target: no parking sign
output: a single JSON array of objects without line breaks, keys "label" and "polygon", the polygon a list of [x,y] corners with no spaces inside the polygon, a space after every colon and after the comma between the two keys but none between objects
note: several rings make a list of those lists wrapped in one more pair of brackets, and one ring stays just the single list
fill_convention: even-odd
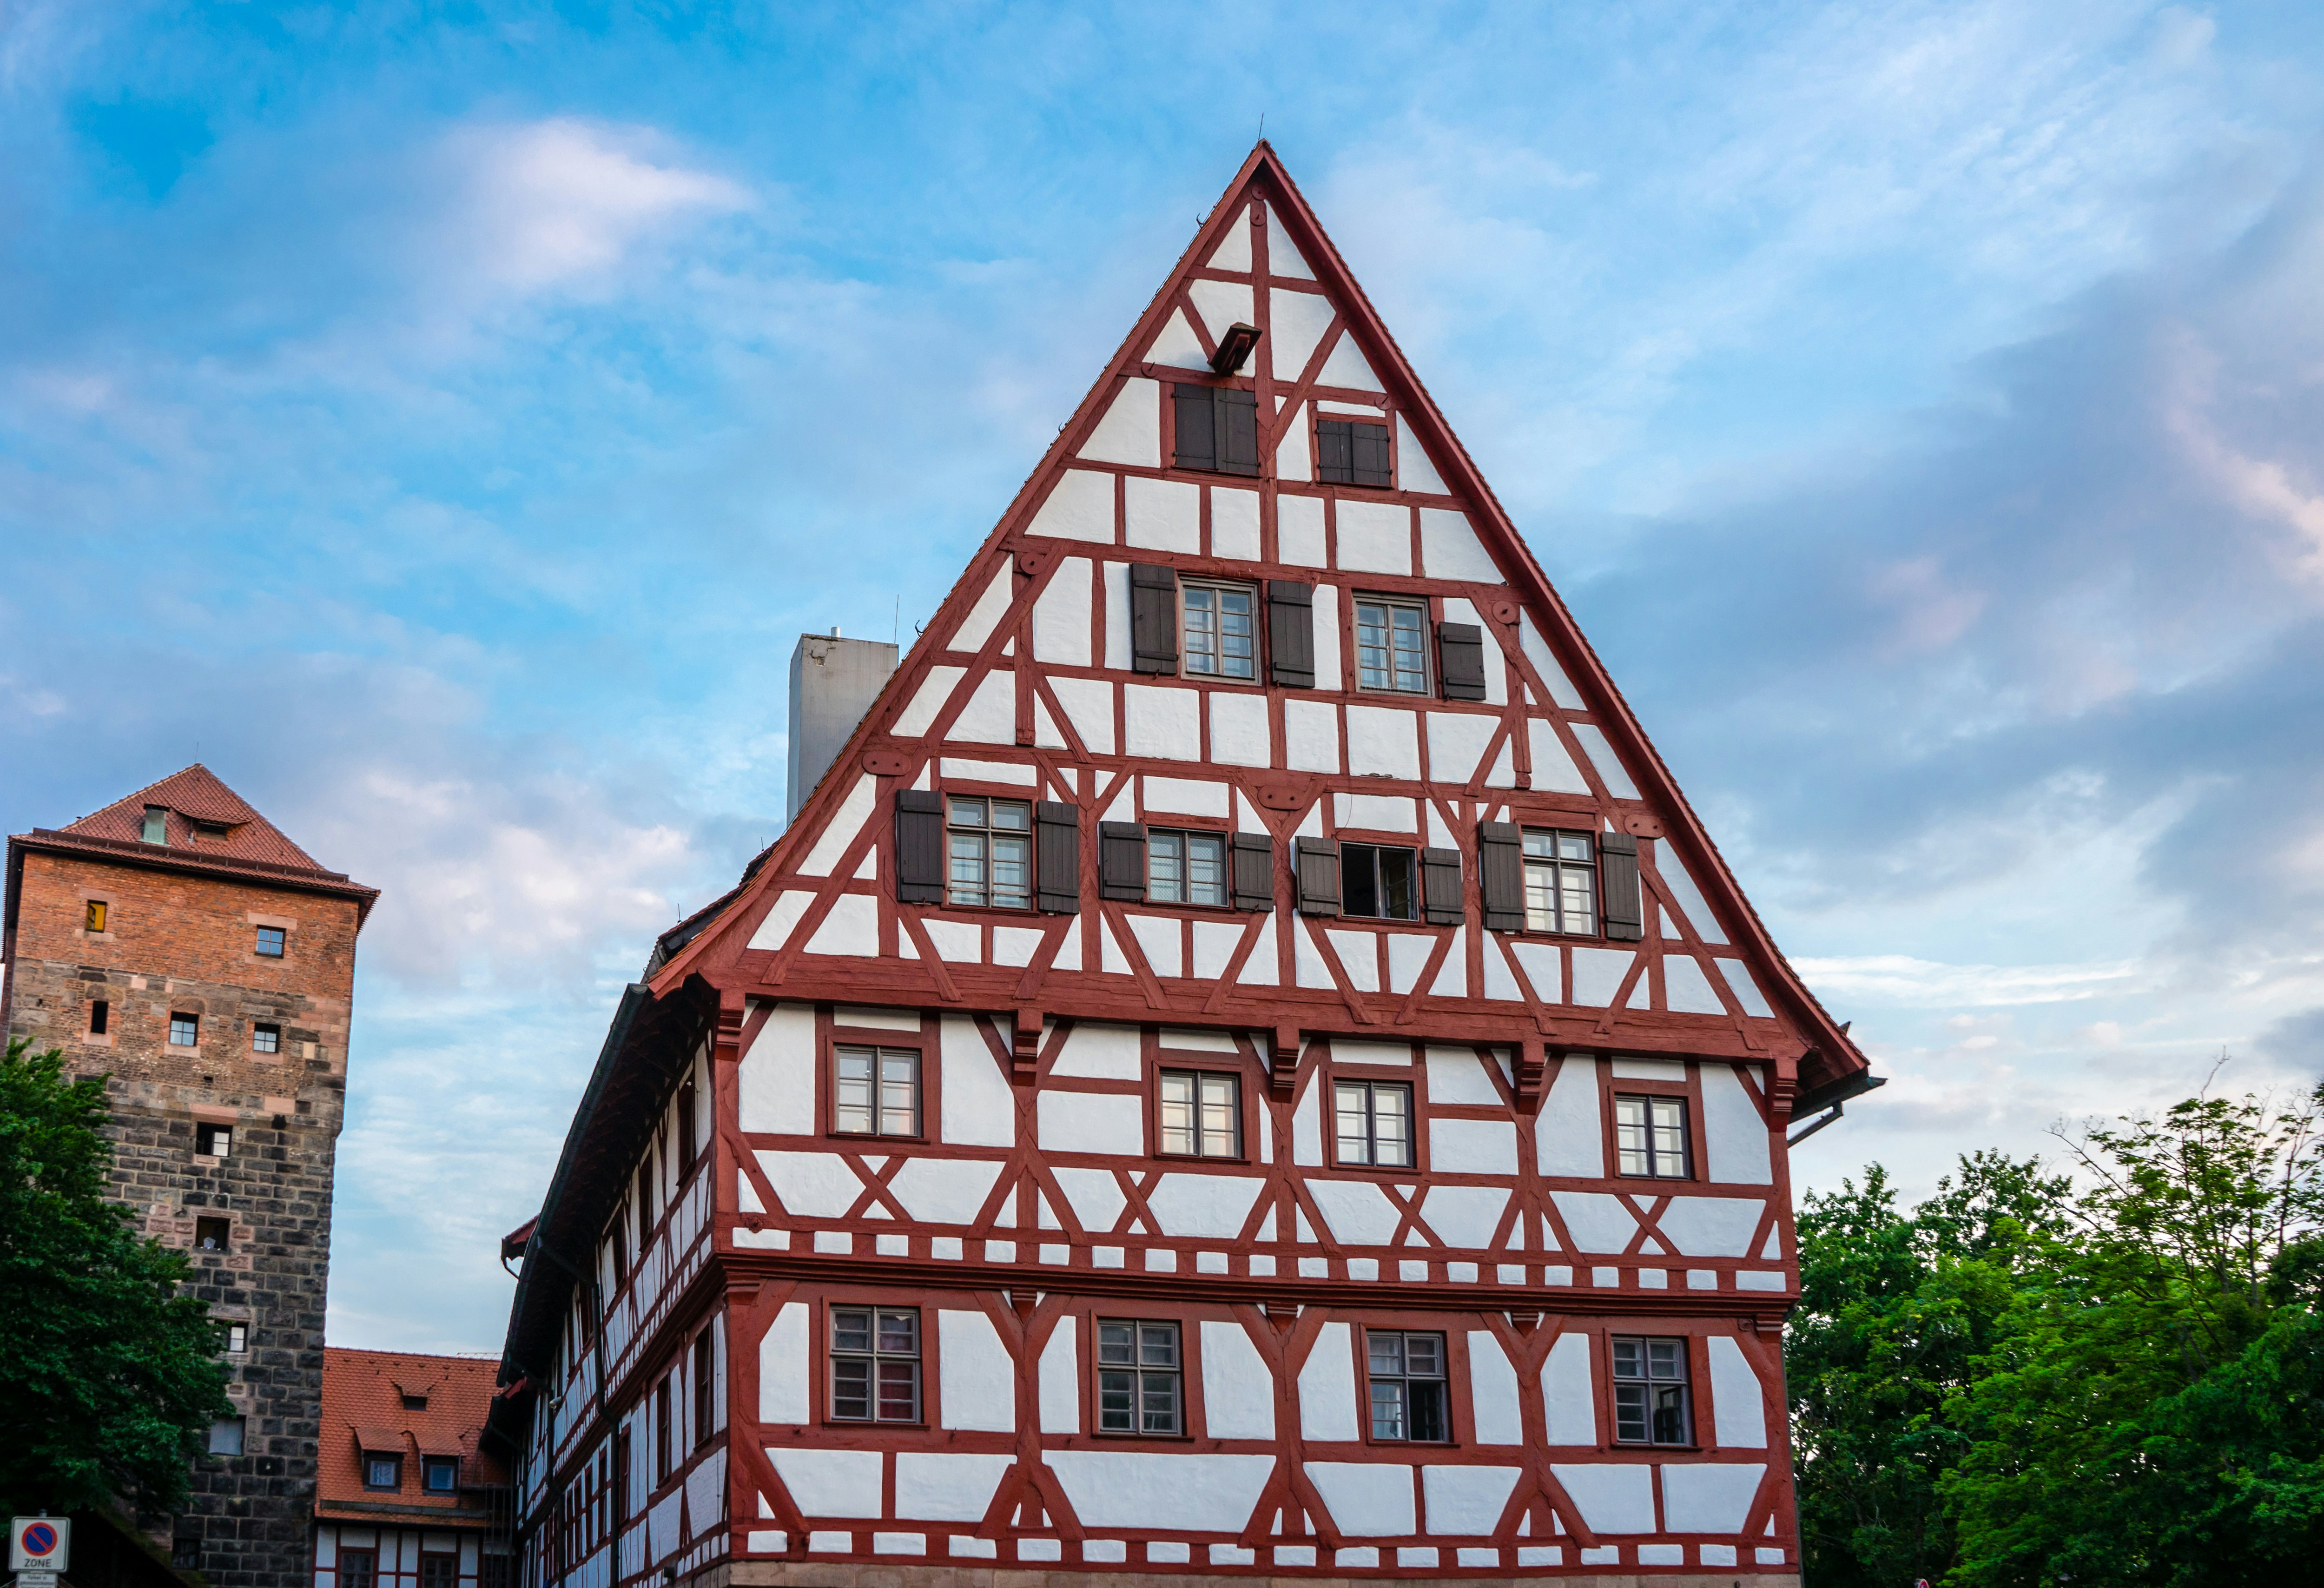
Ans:
[{"label": "no parking sign", "polygon": [[20,1574],[42,1574],[50,1581],[69,1565],[70,1524],[68,1519],[42,1517],[16,1517],[12,1520],[8,1569]]}]

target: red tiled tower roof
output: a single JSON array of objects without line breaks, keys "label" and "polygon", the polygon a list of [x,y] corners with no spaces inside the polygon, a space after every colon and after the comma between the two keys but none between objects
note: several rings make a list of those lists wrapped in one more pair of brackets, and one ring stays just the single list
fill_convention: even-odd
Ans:
[{"label": "red tiled tower roof", "polygon": [[[11,838],[11,847],[89,855],[163,869],[240,876],[357,900],[360,918],[366,915],[378,892],[320,864],[201,763],[196,763],[57,830],[40,829]],[[161,842],[146,839],[146,814],[151,808],[164,812]]]}]

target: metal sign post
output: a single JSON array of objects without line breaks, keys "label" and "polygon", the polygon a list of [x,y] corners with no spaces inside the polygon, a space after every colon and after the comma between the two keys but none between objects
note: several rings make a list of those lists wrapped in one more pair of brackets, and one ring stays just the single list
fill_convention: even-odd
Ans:
[{"label": "metal sign post", "polygon": [[12,1519],[8,1565],[21,1588],[56,1588],[59,1574],[69,1565],[70,1519],[43,1516],[16,1517]]}]

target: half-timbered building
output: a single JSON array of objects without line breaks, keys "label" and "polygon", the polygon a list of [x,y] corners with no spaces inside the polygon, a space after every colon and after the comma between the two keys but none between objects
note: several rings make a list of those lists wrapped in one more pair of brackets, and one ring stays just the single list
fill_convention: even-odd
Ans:
[{"label": "half-timbered building", "polygon": [[1786,965],[1594,653],[1277,161],[1261,143],[780,838],[726,895],[669,933],[620,1004],[539,1216],[507,1244],[522,1274],[502,1371],[532,1583],[936,1582],[939,1572],[1602,1580],[1654,1573],[1774,1582],[1798,1573],[1777,1330],[1795,1292],[1786,1123],[1869,1085],[1865,1060]]}]

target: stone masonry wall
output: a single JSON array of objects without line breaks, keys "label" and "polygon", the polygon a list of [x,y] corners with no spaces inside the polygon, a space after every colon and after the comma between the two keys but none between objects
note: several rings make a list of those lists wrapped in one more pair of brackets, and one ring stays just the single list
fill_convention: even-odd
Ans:
[{"label": "stone masonry wall", "polygon": [[[109,1075],[115,1191],[149,1234],[195,1254],[195,1289],[221,1321],[245,1324],[247,1349],[233,1358],[232,1398],[244,1418],[244,1454],[198,1463],[189,1522],[200,1525],[200,1569],[221,1588],[293,1588],[311,1581],[308,1536],[314,1493],[336,1140],[342,1122],[356,919],[353,901],[270,886],[27,852],[6,1015],[9,1035],[62,1048],[74,1075]],[[198,1125],[230,1125],[231,1153],[223,1159],[196,1153]],[[225,1250],[195,1251],[198,1219],[228,1220]],[[255,953],[257,926],[284,928],[287,951],[280,960]],[[188,1048],[169,1042],[171,1014],[198,1016],[198,1042]],[[263,1021],[281,1028],[280,1051],[254,1052],[253,1029]],[[84,929],[89,900],[106,902],[106,931]],[[90,1033],[90,1005],[108,1004],[108,1031]],[[173,1532],[171,1519],[147,1519],[163,1541]]]}]

